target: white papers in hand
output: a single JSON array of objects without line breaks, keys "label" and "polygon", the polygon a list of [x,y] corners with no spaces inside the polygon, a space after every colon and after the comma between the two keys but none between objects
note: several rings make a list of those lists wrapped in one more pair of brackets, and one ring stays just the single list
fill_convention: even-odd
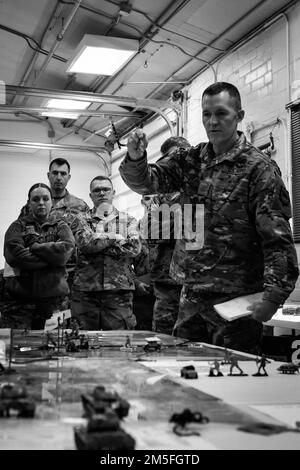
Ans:
[{"label": "white papers in hand", "polygon": [[262,300],[263,292],[259,292],[257,293],[251,294],[234,298],[230,300],[223,303],[214,305],[214,307],[218,314],[227,321],[231,321],[245,316],[251,315],[253,313],[246,308],[251,305],[253,302]]}]

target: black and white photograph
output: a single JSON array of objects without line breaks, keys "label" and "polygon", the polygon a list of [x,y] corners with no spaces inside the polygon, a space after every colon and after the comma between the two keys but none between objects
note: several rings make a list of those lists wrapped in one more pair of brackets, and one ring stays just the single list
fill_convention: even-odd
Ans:
[{"label": "black and white photograph", "polygon": [[201,465],[204,451],[300,450],[300,40],[300,0],[0,0],[0,452],[15,451],[46,451],[51,462],[58,450],[67,451],[71,462],[133,467],[148,465]]}]

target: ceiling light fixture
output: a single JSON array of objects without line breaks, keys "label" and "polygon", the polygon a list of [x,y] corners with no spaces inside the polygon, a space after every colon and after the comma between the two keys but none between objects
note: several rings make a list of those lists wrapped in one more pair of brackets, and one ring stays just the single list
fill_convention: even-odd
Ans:
[{"label": "ceiling light fixture", "polygon": [[[42,112],[43,117],[44,116],[61,118],[72,119],[77,119],[80,115],[77,113],[68,112],[65,110],[73,110],[86,109],[92,102],[79,101],[75,100],[59,99],[50,99],[46,101],[44,106],[51,109],[51,110]],[[56,109],[61,109],[65,111],[56,111]]]},{"label": "ceiling light fixture", "polygon": [[67,73],[79,73],[103,75],[112,75],[124,65],[134,54],[138,52],[139,40],[85,34],[76,49],[73,57],[69,62],[67,69]]}]

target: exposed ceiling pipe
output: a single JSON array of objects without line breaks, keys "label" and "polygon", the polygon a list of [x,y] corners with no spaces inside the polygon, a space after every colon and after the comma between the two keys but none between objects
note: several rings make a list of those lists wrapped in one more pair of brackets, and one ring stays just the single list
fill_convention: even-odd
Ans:
[{"label": "exposed ceiling pipe", "polygon": [[[249,15],[259,7],[270,0],[262,0],[253,7],[246,13],[240,17],[240,18],[227,28],[209,43],[208,46],[212,45],[223,37],[242,21],[246,19]],[[182,72],[185,68],[189,66],[191,62],[196,59],[190,59],[182,66],[178,69],[170,76],[169,76],[167,80],[171,80],[174,76]],[[204,65],[199,72],[193,75],[188,81],[189,84],[198,76],[206,70],[208,69],[209,65]],[[154,94],[160,91],[163,87],[163,84],[157,87],[147,95],[147,98],[151,97]],[[211,65],[217,61],[221,57],[228,53],[232,48],[231,47],[223,53],[220,53],[211,63]],[[198,55],[206,49],[206,47],[202,47],[200,51],[199,51],[194,55]],[[217,78],[217,76],[214,72],[214,82]]]},{"label": "exposed ceiling pipe", "polygon": [[184,84],[189,82],[185,80],[182,81],[147,81],[128,81],[125,83],[130,84]]},{"label": "exposed ceiling pipe", "polygon": [[[161,27],[166,23],[191,0],[176,1],[172,0],[167,6],[161,14],[156,20],[156,23],[162,22]],[[98,93],[108,87],[117,77],[123,70],[122,67],[117,73],[110,77],[101,81],[100,85],[94,90]],[[151,40],[143,38],[140,43],[140,50],[142,50]],[[145,33],[144,36],[152,36],[153,25],[152,24]],[[136,58],[136,53],[129,61],[126,66],[132,62]],[[79,128],[83,126],[88,122],[89,118],[87,118],[83,123],[79,125]]]},{"label": "exposed ceiling pipe", "polygon": [[[145,108],[159,114],[167,124],[172,136],[174,132],[172,123],[163,109],[172,109],[178,114],[180,114],[181,109],[179,104],[175,102],[168,102],[161,100],[149,100],[107,95],[103,95],[95,93],[60,90],[39,89],[26,87],[7,85],[5,90],[9,94],[20,94],[26,96],[42,97],[49,98],[74,99],[80,101],[87,101],[98,102],[104,104],[113,104],[123,106],[132,106],[135,110]],[[65,110],[69,112],[77,112],[82,115],[86,114],[94,116],[112,115],[117,113],[107,111]],[[29,109],[32,112],[50,111],[50,108],[19,108],[13,107],[15,113],[16,110],[28,112]],[[12,112],[5,106],[0,106],[0,112]],[[141,116],[137,113],[132,113],[126,112],[125,116],[135,115],[136,118]],[[77,133],[82,128],[82,126],[78,126],[76,129]]]},{"label": "exposed ceiling pipe", "polygon": [[6,147],[29,148],[33,148],[39,150],[49,150],[50,152],[53,150],[70,151],[68,152],[79,151],[86,151],[94,153],[102,162],[105,168],[108,175],[110,175],[110,170],[105,160],[99,152],[104,152],[110,159],[110,155],[105,147],[99,147],[83,146],[63,144],[49,144],[34,142],[17,141],[11,140],[0,139],[0,147]]},{"label": "exposed ceiling pipe", "polygon": [[[41,76],[43,74],[56,51],[59,46],[60,45],[66,31],[70,25],[73,19],[76,14],[79,7],[82,2],[82,0],[75,0],[75,3],[71,11],[65,21],[64,25],[61,30],[58,34],[56,38],[56,40],[53,45],[49,52],[49,53],[45,60],[34,79],[32,83],[32,87],[34,87]],[[22,104],[25,104],[27,101],[26,97]]]},{"label": "exposed ceiling pipe", "polygon": [[0,146],[16,147],[21,148],[29,148],[49,150],[77,151],[81,151],[102,152],[100,151],[107,153],[107,149],[104,147],[74,145],[66,144],[50,144],[38,142],[19,141],[13,140],[0,139]]},{"label": "exposed ceiling pipe", "polygon": [[[107,176],[111,176],[111,164],[109,168],[107,164],[107,163],[103,157],[97,152],[93,152],[102,162],[106,170]],[[108,154],[107,149],[105,149]],[[110,155],[108,156],[110,157]],[[110,162],[110,158],[109,159]]]},{"label": "exposed ceiling pipe", "polygon": [[[271,26],[281,18],[283,13],[284,12],[291,8],[299,2],[299,0],[291,0],[288,4],[283,7],[280,11],[275,13],[268,21],[266,21],[255,28],[246,35],[239,41],[233,45],[225,52],[221,54],[213,60],[213,63],[217,62],[221,60],[233,52],[241,47],[246,43],[257,36],[258,34]],[[202,70],[201,70],[195,74],[189,79],[189,83],[190,83],[207,69],[206,65]],[[269,0],[264,0],[267,1]]]},{"label": "exposed ceiling pipe", "polygon": [[[28,123],[37,124],[36,120],[32,119],[20,119],[22,118],[18,119],[18,123]],[[6,119],[0,118],[0,122],[14,123],[16,122],[15,119]]]},{"label": "exposed ceiling pipe", "polygon": [[[104,135],[105,135],[104,132],[110,127],[111,129],[111,123],[108,122],[107,125],[103,126],[100,128],[90,132],[90,134],[82,140],[85,142],[85,143],[95,136]],[[123,118],[117,121],[119,122],[119,123],[124,121],[125,119]],[[105,136],[106,140],[107,139],[109,138]],[[82,129],[84,129],[83,127]]]},{"label": "exposed ceiling pipe", "polygon": [[18,118],[20,114],[29,116],[45,124],[49,127],[48,136],[51,139],[55,137],[55,132],[54,128],[51,123],[47,118],[43,118],[39,116],[37,116],[28,112],[23,111],[23,112],[16,113],[16,115]]},{"label": "exposed ceiling pipe", "polygon": [[[55,17],[59,16],[64,7],[59,0],[58,0],[51,15],[46,27],[43,32],[40,41],[41,46],[42,46],[49,29]],[[37,59],[39,57],[39,53],[40,52],[36,51],[30,61],[30,62],[27,67],[23,74],[19,84],[21,86],[25,85],[33,69]],[[14,103],[15,97],[14,97],[12,101],[12,105]]]},{"label": "exposed ceiling pipe", "polygon": [[[169,118],[166,113],[164,113],[160,110],[158,108],[152,107],[148,107],[148,110],[150,110],[154,112],[160,116],[165,122],[170,131],[171,135],[172,136],[176,134],[172,122]],[[94,131],[94,133],[88,136],[84,139],[84,142],[86,142],[92,138],[93,136],[103,132],[105,128],[101,127],[103,128],[97,129],[99,130]]]},{"label": "exposed ceiling pipe", "polygon": [[[173,0],[165,9],[157,19],[155,23],[162,22],[162,26],[169,21],[170,18],[184,7],[191,0]],[[101,77],[96,78],[90,85],[90,88],[95,91],[99,91],[99,86],[102,89],[106,88],[122,71],[121,69],[112,77],[108,77],[104,79]],[[153,34],[153,27],[151,22],[151,25],[143,35],[140,40],[139,50],[143,50],[150,41]],[[127,65],[132,62],[135,58],[137,54],[135,54],[130,60]],[[99,13],[97,10],[89,8],[89,11],[94,11],[95,13]],[[122,24],[129,26],[132,26],[125,22],[122,20]],[[82,5],[82,8],[86,8],[86,6]],[[138,33],[141,34],[141,32]]]},{"label": "exposed ceiling pipe", "polygon": [[[143,11],[137,9],[133,7],[131,7],[131,11],[132,11],[139,14],[143,16],[155,27],[170,34],[175,35],[188,40],[202,45],[218,51],[222,51],[222,49],[213,46],[209,46],[202,41],[196,39],[186,35],[187,34],[180,34],[179,32],[172,29],[172,30],[158,24],[154,21],[152,19],[148,14]],[[118,5],[118,3],[114,1],[110,0],[104,0],[115,5]],[[122,24],[126,24],[125,22]],[[174,12],[173,15],[174,17]]]},{"label": "exposed ceiling pipe", "polygon": [[[264,23],[247,34],[244,38],[228,48],[228,50],[223,53],[219,54],[212,62],[213,63],[217,62],[232,52],[236,49],[240,47],[246,42],[256,35],[261,31],[272,24],[279,19],[282,13],[290,8],[300,1],[298,0],[293,0],[290,2],[281,9],[282,11],[275,13],[273,17],[266,23]],[[270,0],[263,0],[254,7],[233,24],[224,31],[216,38],[208,44],[211,45],[217,41],[226,34],[233,28],[246,18],[253,10],[257,9],[257,7]],[[191,63],[193,59],[191,59],[178,69],[170,76],[167,79],[167,81],[172,79],[175,75],[182,73],[185,68]],[[193,75],[187,82],[189,84],[194,80],[206,70],[209,68],[206,64],[201,70]],[[161,84],[148,94],[146,98],[149,99],[156,93],[160,91],[164,87]]]},{"label": "exposed ceiling pipe", "polygon": [[285,22],[286,43],[286,71],[287,91],[287,102],[289,103],[291,100],[291,89],[290,68],[290,63],[291,59],[290,54],[290,29],[289,20],[286,14],[282,12],[279,16],[283,18]]},{"label": "exposed ceiling pipe", "polygon": [[[291,114],[291,109],[286,107],[287,118],[282,120],[284,135],[284,142],[286,150],[287,157],[285,160],[286,184],[290,195],[293,195],[292,176],[292,163],[293,165],[292,157],[292,147]],[[289,103],[291,100],[291,75],[290,71],[291,61],[290,33],[290,29],[289,18],[285,13],[281,13],[280,16],[284,19],[285,23],[286,49],[286,71],[287,93],[287,102]]]},{"label": "exposed ceiling pipe", "polygon": [[[100,117],[104,115],[112,115],[126,117],[141,117],[140,113],[134,113],[122,111],[107,110],[103,111],[98,111],[78,109],[69,109],[38,107],[13,106],[6,106],[0,105],[0,113],[28,113],[36,114],[49,113],[53,113],[57,112],[67,114],[77,114],[83,116],[96,117]],[[55,117],[54,115],[50,117]]]},{"label": "exposed ceiling pipe", "polygon": [[139,107],[144,107],[153,106],[162,109],[170,108],[176,110],[179,106],[175,103],[170,103],[164,100],[146,99],[140,99],[132,97],[126,97],[110,95],[106,95],[92,92],[76,91],[70,90],[44,89],[28,87],[23,87],[10,85],[6,85],[6,94],[17,94],[25,96],[48,98],[70,99],[80,101],[90,101],[103,104],[112,104],[122,106],[129,106],[134,108]]}]

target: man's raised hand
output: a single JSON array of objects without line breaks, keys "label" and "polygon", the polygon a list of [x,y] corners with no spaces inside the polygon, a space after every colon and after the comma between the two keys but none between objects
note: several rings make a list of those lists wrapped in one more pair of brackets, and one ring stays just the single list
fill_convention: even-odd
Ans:
[{"label": "man's raised hand", "polygon": [[142,129],[137,129],[137,130],[130,134],[127,144],[128,153],[131,159],[133,160],[137,160],[142,158],[147,147],[148,143],[147,137],[146,136]]}]

